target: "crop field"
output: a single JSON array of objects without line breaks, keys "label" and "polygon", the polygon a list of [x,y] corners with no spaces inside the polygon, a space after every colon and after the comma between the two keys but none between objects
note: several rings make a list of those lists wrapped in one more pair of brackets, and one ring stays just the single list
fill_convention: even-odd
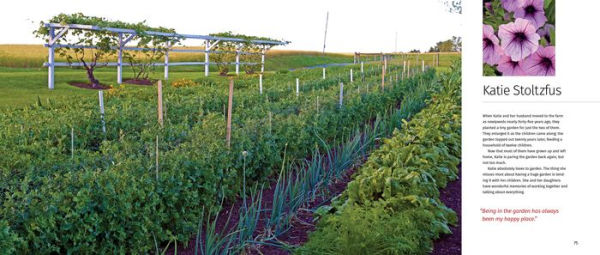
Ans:
[{"label": "crop field", "polygon": [[[459,175],[461,140],[460,53],[392,54],[385,61],[363,57],[354,65],[352,55],[289,51],[268,51],[263,72],[256,65],[235,76],[230,60],[232,47],[242,48],[255,54],[250,59],[260,59],[260,50],[252,42],[281,45],[286,42],[221,33],[212,54],[216,63],[205,78],[203,66],[170,66],[168,81],[163,79],[163,71],[132,56],[131,70],[124,69],[123,78],[148,84],[117,84],[117,68],[89,66],[84,57],[74,59],[82,63],[81,68],[56,67],[54,89],[48,90],[48,69],[41,66],[47,59],[47,49],[39,46],[17,45],[0,45],[0,254],[373,254],[436,254],[436,239],[450,234],[460,221],[450,205],[445,205],[440,190],[454,184]],[[172,38],[139,31],[173,31],[163,28],[148,28],[143,23],[129,24],[75,14],[60,16],[71,24],[98,24],[127,29],[142,42],[153,41],[153,52],[164,50],[159,44],[170,45]],[[91,45],[95,40],[79,40],[88,48],[57,50],[56,62],[71,60],[64,56],[83,54],[95,61],[114,61],[114,48]],[[110,43],[124,35],[94,29],[69,36],[96,37]],[[175,50],[168,60],[175,62],[203,61],[204,54],[178,54]],[[164,56],[151,56],[151,61],[164,62]],[[47,26],[42,26],[40,32],[52,34]]]}]

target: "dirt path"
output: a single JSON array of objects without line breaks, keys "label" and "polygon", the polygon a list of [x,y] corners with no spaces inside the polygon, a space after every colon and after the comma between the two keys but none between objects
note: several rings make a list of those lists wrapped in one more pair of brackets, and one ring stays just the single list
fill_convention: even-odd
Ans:
[{"label": "dirt path", "polygon": [[457,226],[449,227],[454,234],[446,235],[435,241],[432,255],[461,255],[461,237],[462,239],[461,230],[461,195],[462,189],[461,185],[462,173],[462,167],[459,165],[459,179],[448,184],[446,188],[440,191],[440,198],[443,203],[457,213],[458,221]]}]

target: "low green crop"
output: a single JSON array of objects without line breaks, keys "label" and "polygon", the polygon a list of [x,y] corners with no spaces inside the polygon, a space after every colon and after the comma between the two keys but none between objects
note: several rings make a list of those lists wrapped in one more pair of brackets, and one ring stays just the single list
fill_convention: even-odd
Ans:
[{"label": "low green crop", "polygon": [[[445,187],[448,182],[457,179],[461,152],[461,118],[460,71],[456,71],[442,77],[443,88],[433,95],[426,108],[418,113],[408,122],[404,121],[402,129],[394,131],[393,138],[385,139],[382,146],[371,154],[368,160],[358,171],[340,198],[333,202],[333,206],[320,210],[318,216],[322,217],[315,232],[311,234],[309,242],[295,251],[299,254],[428,254],[433,248],[433,240],[444,234],[452,233],[448,226],[457,222],[456,214],[439,200],[439,189]],[[408,101],[411,105],[401,108],[400,114],[411,116],[403,110],[413,108],[418,101]]]},{"label": "low green crop", "polygon": [[[0,111],[0,195],[0,221],[6,222],[10,232],[0,242],[23,242],[17,253],[143,253],[156,250],[154,238],[160,247],[168,242],[185,243],[198,230],[198,219],[219,210],[219,201],[236,198],[242,186],[251,187],[277,175],[283,162],[283,152],[286,144],[288,161],[297,163],[311,154],[316,146],[322,150],[326,145],[333,148],[348,139],[356,129],[397,105],[402,98],[421,84],[432,87],[437,76],[431,71],[400,81],[389,83],[385,91],[372,85],[367,94],[365,86],[378,83],[378,71],[365,72],[365,82],[348,83],[348,67],[331,68],[328,79],[322,80],[320,70],[304,70],[264,77],[264,95],[258,95],[257,79],[238,81],[234,96],[232,148],[225,147],[225,116],[223,111],[227,101],[227,87],[217,83],[177,88],[166,85],[163,89],[165,124],[161,129],[156,120],[156,94],[155,90],[125,89],[106,96],[106,133],[102,132],[96,97],[56,102],[43,102],[18,110]],[[344,107],[338,107],[339,81],[345,81]],[[293,84],[296,76],[303,80],[300,96],[296,96]],[[156,147],[159,152],[158,169],[156,162]],[[71,141],[71,129],[75,139]]]}]

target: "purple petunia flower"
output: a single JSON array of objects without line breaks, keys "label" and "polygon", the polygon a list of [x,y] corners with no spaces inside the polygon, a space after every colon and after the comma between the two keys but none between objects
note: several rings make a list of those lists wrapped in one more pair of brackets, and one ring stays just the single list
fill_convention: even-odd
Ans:
[{"label": "purple petunia flower", "polygon": [[489,65],[493,65],[497,64],[503,54],[503,51],[499,44],[499,40],[494,33],[493,26],[483,24],[483,61]]},{"label": "purple petunia flower", "polygon": [[525,72],[529,75],[536,76],[555,76],[555,49],[552,45],[547,47],[542,47],[528,58],[524,60],[524,68]]},{"label": "purple petunia flower", "polygon": [[507,11],[509,12],[513,12],[524,4],[524,0],[501,0],[503,8]]},{"label": "purple petunia flower", "polygon": [[544,26],[539,29],[538,30],[537,32],[540,36],[541,38],[545,38],[547,42],[552,43],[551,40],[550,30],[554,30],[554,26],[551,24],[545,24]]},{"label": "purple petunia flower", "polygon": [[515,61],[511,60],[511,57],[507,55],[503,55],[498,63],[497,70],[502,73],[503,76],[524,76],[527,74],[524,69],[523,66],[523,61]]},{"label": "purple petunia flower", "polygon": [[524,19],[518,18],[515,21],[507,24],[500,25],[498,35],[501,41],[501,45],[505,53],[510,56],[513,61],[519,61],[524,59],[533,53],[538,50],[540,37],[536,32],[536,29],[530,21]]},{"label": "purple petunia flower", "polygon": [[544,6],[544,0],[524,0],[524,4],[520,7],[515,10],[514,18],[522,18],[528,20],[532,22],[536,29],[542,26],[546,23],[547,19],[545,15]]},{"label": "purple petunia flower", "polygon": [[491,13],[489,14],[494,14],[494,12],[493,8],[491,4],[491,2],[485,2],[484,5],[485,9]]}]

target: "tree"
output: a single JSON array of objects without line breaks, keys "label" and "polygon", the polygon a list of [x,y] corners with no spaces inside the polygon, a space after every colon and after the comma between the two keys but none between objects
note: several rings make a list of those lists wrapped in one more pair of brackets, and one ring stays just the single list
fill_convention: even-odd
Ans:
[{"label": "tree", "polygon": [[[117,33],[104,30],[94,30],[68,29],[62,36],[55,39],[55,44],[69,45],[66,47],[59,47],[55,49],[59,56],[64,57],[69,63],[78,62],[86,70],[87,78],[91,85],[95,88],[99,87],[100,83],[94,74],[95,69],[106,65],[101,63],[103,63],[114,57],[119,47],[119,34]],[[175,33],[174,29],[158,28],[153,28],[145,25],[145,22],[133,23],[127,23],[119,21],[111,21],[101,17],[87,16],[81,13],[76,13],[72,14],[60,14],[51,18],[46,22],[40,22],[39,28],[33,32],[38,37],[43,38],[50,43],[49,33],[51,28],[45,26],[45,23],[56,23],[65,25],[70,24],[91,25],[101,27],[106,27],[130,29],[135,31],[133,40],[138,42],[138,47],[144,47],[149,48],[148,44],[167,41],[166,37],[150,36],[143,32],[149,30],[164,32]],[[132,63],[135,58],[131,57]]]},{"label": "tree", "polygon": [[462,41],[461,37],[459,37],[453,36],[452,38],[444,41],[440,41],[436,43],[436,45],[430,48],[429,52],[457,52],[461,51],[462,47]]},{"label": "tree", "polygon": [[230,31],[227,32],[215,33],[209,35],[219,37],[225,37],[242,39],[245,41],[239,42],[222,41],[215,45],[214,50],[219,52],[215,55],[214,59],[217,64],[220,74],[225,75],[229,70],[229,63],[235,61],[236,50],[236,46],[238,46],[240,51],[246,53],[243,56],[244,61],[247,62],[258,63],[254,64],[244,65],[244,69],[246,73],[251,74],[259,70],[262,52],[268,50],[274,45],[268,44],[256,44],[252,42],[253,40],[278,41],[275,39],[264,37],[251,36],[240,34],[235,34]]},{"label": "tree", "polygon": [[144,50],[128,51],[124,51],[124,57],[129,64],[134,75],[133,80],[148,80],[151,72],[154,72],[156,66],[153,63],[161,59],[165,54],[166,50],[168,50],[169,46],[179,42],[179,38],[168,37],[164,36],[148,36],[146,33],[142,32],[136,36],[137,42],[136,47]]}]

